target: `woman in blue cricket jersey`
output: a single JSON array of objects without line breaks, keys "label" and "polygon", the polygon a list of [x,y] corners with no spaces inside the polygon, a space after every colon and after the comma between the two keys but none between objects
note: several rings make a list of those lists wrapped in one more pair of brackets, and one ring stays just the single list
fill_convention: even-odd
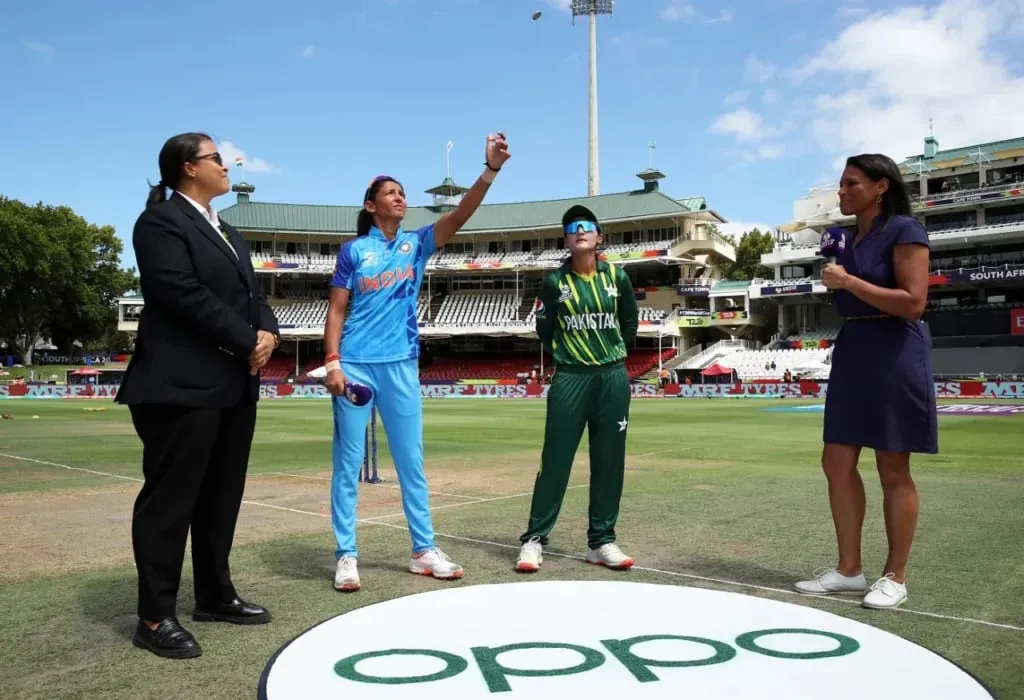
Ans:
[{"label": "woman in blue cricket jersey", "polygon": [[[381,416],[401,490],[402,501],[412,540],[411,572],[446,580],[461,578],[463,568],[450,560],[435,544],[424,465],[422,430],[422,403],[418,369],[419,341],[415,307],[427,261],[435,251],[442,248],[476,211],[509,154],[505,135],[487,136],[484,171],[455,208],[431,224],[409,232],[401,227],[407,208],[404,189],[396,179],[380,175],[369,184],[357,222],[357,237],[344,245],[338,255],[332,280],[324,337],[326,385],[332,396],[334,427],[332,454],[331,510],[337,562],[334,585],[341,592],[360,589],[355,532],[358,476],[364,453],[364,434],[374,404]],[[368,386],[373,396],[359,406],[345,396],[346,381]]]}]

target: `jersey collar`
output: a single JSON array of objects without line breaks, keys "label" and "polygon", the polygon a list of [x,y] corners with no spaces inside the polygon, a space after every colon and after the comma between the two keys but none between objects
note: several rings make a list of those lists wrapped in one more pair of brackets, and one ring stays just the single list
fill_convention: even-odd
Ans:
[{"label": "jersey collar", "polygon": [[[388,240],[380,229],[375,226],[371,226],[368,235],[372,238],[386,242]],[[395,240],[404,233],[402,226],[400,225],[395,234]]]},{"label": "jersey collar", "polygon": [[[597,261],[596,272],[605,272],[610,270],[611,266],[607,261],[599,257]],[[571,258],[567,258],[563,264],[566,270],[572,271],[572,263]]]}]

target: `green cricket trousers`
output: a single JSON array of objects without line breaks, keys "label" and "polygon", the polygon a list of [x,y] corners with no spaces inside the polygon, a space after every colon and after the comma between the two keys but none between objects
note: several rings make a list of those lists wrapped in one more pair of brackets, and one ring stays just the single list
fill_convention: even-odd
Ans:
[{"label": "green cricket trousers", "polygon": [[624,364],[620,362],[596,367],[561,366],[557,368],[548,392],[544,442],[540,468],[535,480],[527,531],[520,537],[523,544],[536,536],[546,546],[562,505],[572,466],[584,429],[588,428],[590,463],[588,546],[593,549],[615,540],[615,530],[623,486],[626,441],[631,388]]}]

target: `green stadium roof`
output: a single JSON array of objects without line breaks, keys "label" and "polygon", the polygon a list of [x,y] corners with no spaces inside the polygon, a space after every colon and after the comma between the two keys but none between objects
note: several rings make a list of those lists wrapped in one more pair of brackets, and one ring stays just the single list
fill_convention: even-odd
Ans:
[{"label": "green stadium roof", "polygon": [[936,162],[942,162],[967,158],[978,153],[979,150],[993,158],[997,152],[1024,149],[1024,137],[1018,138],[971,145],[963,147],[937,151],[933,156],[928,157],[923,153],[907,157],[900,165],[905,166],[913,165],[920,160]]},{"label": "green stadium roof", "polygon": [[[705,212],[722,222],[726,220],[709,208],[703,196],[676,200],[655,189],[633,191],[594,196],[529,202],[486,204],[481,206],[460,232],[465,234],[558,228],[565,210],[575,204],[582,204],[591,209],[602,223],[686,215]],[[219,217],[238,229],[253,232],[257,231],[341,235],[355,234],[356,217],[361,207],[354,206],[272,203],[247,201],[241,196],[240,201],[218,212]],[[442,208],[433,206],[409,207],[403,226],[410,229],[429,224],[440,216]]]}]

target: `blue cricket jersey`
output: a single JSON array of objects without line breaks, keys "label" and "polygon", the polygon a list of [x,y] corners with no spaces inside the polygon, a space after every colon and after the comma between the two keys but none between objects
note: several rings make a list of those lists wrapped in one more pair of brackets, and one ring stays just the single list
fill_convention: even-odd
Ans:
[{"label": "blue cricket jersey", "polygon": [[343,362],[378,363],[411,359],[419,357],[419,336],[416,315],[417,300],[427,261],[435,251],[434,224],[410,232],[400,228],[390,242],[377,227],[371,227],[369,233],[345,244],[339,252],[330,286],[350,289],[348,312],[343,329],[340,352]]}]

